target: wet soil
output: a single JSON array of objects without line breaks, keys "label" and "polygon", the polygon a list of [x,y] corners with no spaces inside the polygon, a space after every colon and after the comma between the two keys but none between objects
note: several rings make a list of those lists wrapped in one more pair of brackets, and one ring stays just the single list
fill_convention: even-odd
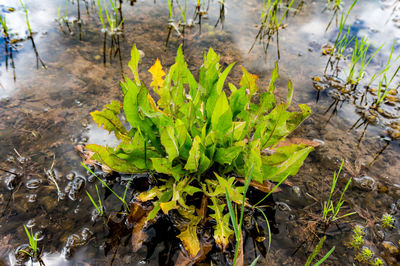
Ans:
[{"label": "wet soil", "polygon": [[[165,51],[165,44],[168,33],[168,9],[166,3],[149,1],[125,1],[121,7],[125,24],[123,34],[119,35],[121,56],[107,56],[105,66],[103,55],[104,38],[94,2],[80,1],[81,28],[75,21],[78,17],[77,2],[68,2],[68,25],[56,22],[58,6],[64,11],[64,1],[26,1],[38,54],[45,64],[46,69],[39,65],[30,40],[26,40],[13,47],[13,66],[5,64],[8,54],[0,54],[0,204],[0,256],[4,264],[16,264],[15,250],[28,242],[23,225],[27,225],[39,234],[45,265],[106,264],[175,264],[181,245],[174,237],[177,233],[166,216],[161,219],[147,231],[151,237],[146,246],[137,252],[132,252],[129,229],[121,225],[122,216],[114,212],[105,226],[101,220],[93,218],[93,208],[85,193],[86,188],[94,195],[94,177],[80,165],[81,159],[74,146],[87,143],[109,144],[115,141],[92,123],[89,113],[100,108],[111,100],[123,98],[118,84],[122,74],[130,75],[127,66],[131,47],[135,43],[144,55],[140,67],[142,79],[149,84],[150,75],[147,71],[158,57],[166,69],[173,63],[176,50],[183,40],[173,31]],[[273,228],[271,252],[260,262],[275,265],[302,265],[316,244],[313,234],[322,234],[318,221],[322,214],[322,205],[329,195],[333,172],[338,170],[342,158],[346,161],[338,187],[341,192],[348,179],[353,176],[353,181],[346,195],[345,211],[356,211],[356,214],[326,229],[328,237],[321,254],[336,245],[336,249],[327,262],[331,265],[363,264],[354,259],[358,252],[349,247],[353,225],[360,224],[366,228],[366,244],[389,264],[397,264],[399,255],[398,214],[397,202],[400,198],[400,143],[388,134],[388,125],[400,119],[381,116],[381,123],[371,123],[363,134],[364,126],[351,128],[361,116],[351,97],[337,96],[337,88],[329,87],[321,91],[317,102],[317,92],[312,77],[323,75],[328,58],[322,55],[322,47],[336,37],[337,27],[334,23],[324,32],[334,12],[326,7],[325,1],[294,2],[295,9],[284,22],[287,26],[279,31],[280,65],[281,76],[277,92],[280,97],[285,97],[287,79],[292,79],[295,86],[295,103],[308,103],[314,114],[293,133],[293,137],[316,139],[322,143],[308,158],[298,175],[289,178],[291,185],[285,185],[280,192],[274,194],[270,214]],[[263,42],[256,41],[254,48],[249,52],[258,31],[261,1],[237,1],[227,1],[224,24],[217,22],[220,15],[220,3],[211,0],[207,17],[202,19],[201,32],[198,24],[186,29],[184,51],[189,67],[195,75],[202,61],[202,52],[212,46],[221,56],[221,63],[225,66],[235,61],[260,77],[259,88],[266,88],[273,65],[277,57],[275,38],[271,42],[265,54]],[[396,1],[366,1],[356,6],[349,20],[358,36],[368,35],[374,48],[385,42],[385,47],[371,64],[367,76],[384,65],[394,38],[397,46],[400,35],[398,27]],[[5,13],[8,7],[0,6],[16,36],[26,39],[26,27],[23,11],[17,3],[10,5],[16,11]],[[245,260],[248,264],[263,251],[268,243],[264,240],[256,241],[250,237],[245,242]],[[102,187],[100,192],[109,211],[119,210],[121,204]],[[396,220],[394,229],[382,229],[379,224],[382,213],[392,213]],[[217,249],[205,261],[223,264],[228,263]],[[241,75],[240,67],[235,67],[227,81],[238,85]],[[122,193],[126,180],[118,179],[113,188]],[[266,224],[256,215],[255,220],[263,232],[267,232]],[[116,231],[121,237],[116,244],[111,237]],[[190,17],[194,12],[194,5],[188,5]],[[60,194],[50,177],[54,177],[60,189]],[[107,36],[106,45],[110,48],[111,40]]]}]

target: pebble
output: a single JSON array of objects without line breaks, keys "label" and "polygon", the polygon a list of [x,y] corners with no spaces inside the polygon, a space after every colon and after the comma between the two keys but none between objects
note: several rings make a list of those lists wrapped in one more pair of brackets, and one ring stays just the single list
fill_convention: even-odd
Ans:
[{"label": "pebble", "polygon": [[75,175],[75,173],[73,172],[69,173],[66,175],[67,180],[71,180],[70,181],[74,179]]}]

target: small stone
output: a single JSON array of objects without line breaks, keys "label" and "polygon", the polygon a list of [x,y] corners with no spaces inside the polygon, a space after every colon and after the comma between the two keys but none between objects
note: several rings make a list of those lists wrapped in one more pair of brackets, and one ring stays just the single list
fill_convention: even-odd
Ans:
[{"label": "small stone", "polygon": [[383,241],[382,244],[383,250],[384,248],[385,253],[392,255],[396,255],[400,253],[400,251],[398,247],[393,243],[389,241]]}]

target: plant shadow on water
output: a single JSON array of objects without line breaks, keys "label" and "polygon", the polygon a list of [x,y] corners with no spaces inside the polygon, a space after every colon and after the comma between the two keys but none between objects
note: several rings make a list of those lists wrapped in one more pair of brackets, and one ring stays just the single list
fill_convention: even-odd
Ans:
[{"label": "plant shadow on water", "polygon": [[[121,223],[124,210],[119,199],[80,166],[80,158],[72,146],[77,144],[96,143],[105,145],[112,142],[111,137],[99,134],[91,123],[88,114],[121,95],[117,87],[133,43],[141,50],[144,81],[150,85],[151,75],[145,72],[159,57],[166,67],[172,65],[176,50],[183,40],[173,28],[165,51],[169,15],[167,2],[122,1],[121,10],[125,16],[120,41],[112,43],[108,34],[106,50],[96,1],[68,1],[66,17],[62,18],[65,5],[63,1],[37,1],[38,8],[31,9],[33,1],[26,1],[36,46],[40,57],[36,57],[32,44],[27,40],[25,16],[17,1],[15,12],[6,13],[7,23],[12,31],[20,32],[17,38],[25,41],[14,43],[1,41],[0,112],[0,164],[1,170],[0,205],[2,213],[0,232],[0,252],[4,262],[9,263],[17,247],[29,243],[23,225],[38,235],[38,243],[44,262],[49,265],[94,264],[126,264],[167,262],[174,264],[181,254],[180,242],[176,237],[180,232],[171,224],[188,222],[177,215],[160,215],[160,220],[149,226],[146,232],[149,238],[137,253],[132,252],[131,234],[139,220],[132,220],[128,227]],[[279,47],[282,81],[277,83],[277,93],[283,100],[286,90],[282,84],[289,75],[297,88],[293,102],[309,104],[315,113],[292,135],[299,138],[316,139],[321,143],[305,162],[304,168],[268,200],[266,212],[272,234],[271,245],[268,253],[268,228],[261,212],[246,210],[243,217],[244,248],[248,265],[260,254],[268,254],[264,261],[274,264],[304,264],[318,242],[314,241],[312,247],[308,248],[300,245],[307,235],[303,232],[309,223],[322,213],[323,201],[328,198],[333,172],[338,170],[342,158],[346,158],[337,186],[337,201],[349,178],[354,177],[345,197],[348,208],[359,213],[350,218],[349,223],[359,223],[365,227],[365,242],[370,250],[390,263],[395,263],[399,256],[391,254],[388,248],[397,246],[398,210],[399,188],[392,183],[398,183],[399,145],[395,136],[398,131],[397,96],[389,93],[380,105],[381,110],[368,108],[376,102],[379,82],[367,87],[372,74],[385,68],[393,36],[399,37],[394,7],[371,1],[356,5],[346,25],[353,24],[358,30],[351,36],[367,34],[371,43],[368,56],[383,44],[373,42],[376,38],[384,40],[385,45],[369,65],[364,79],[355,90],[355,98],[345,96],[348,89],[334,85],[346,83],[346,78],[322,75],[328,57],[320,57],[322,47],[335,39],[337,27],[333,21],[325,32],[334,10],[324,10],[328,1],[295,2],[282,24],[288,23],[284,30],[279,31]],[[200,1],[200,5],[187,1],[184,46],[189,67],[197,77],[197,70],[201,64],[201,52],[211,46],[221,54],[221,64],[224,68],[236,60],[258,76],[260,87],[267,88],[273,60],[259,60],[266,55],[261,43],[248,52],[259,30],[261,1],[237,2]],[[346,247],[353,234],[352,227],[343,224],[342,230],[331,228],[314,263],[335,246],[335,250],[328,259],[330,264],[345,265],[360,262],[354,259],[363,248],[357,250]],[[111,178],[97,167],[95,171],[116,193],[121,196],[131,176],[115,176]],[[206,261],[227,263],[235,248],[230,246],[224,256],[214,246],[206,257]],[[97,203],[99,194],[109,219],[100,218],[86,193],[86,188]],[[394,229],[379,226],[383,213],[390,213],[394,218]],[[317,105],[311,78],[317,74],[321,79],[316,83],[323,88]],[[226,81],[239,84],[241,71],[233,69]],[[209,229],[216,225],[209,221],[199,229],[202,237],[211,236]],[[142,187],[130,187],[128,194],[148,189],[144,178],[137,176]],[[261,199],[264,194],[250,187],[248,197]],[[181,20],[180,9],[174,0],[175,12],[174,20]],[[19,24],[22,32],[12,23],[16,14],[20,15]],[[379,24],[375,18],[389,18],[386,25]],[[56,19],[59,6],[62,32]],[[44,72],[38,58],[42,58],[47,68]],[[269,56],[276,60],[278,55],[270,51]],[[111,5],[107,5],[108,12],[115,13]],[[351,2],[341,8],[347,12]],[[357,15],[360,21],[353,23],[353,17]],[[59,185],[60,194],[50,176]],[[186,1],[179,1],[183,10]],[[191,199],[199,203],[200,197]],[[283,4],[280,15],[286,9]],[[108,64],[103,66],[105,56]],[[97,195],[95,183],[100,191]]]}]

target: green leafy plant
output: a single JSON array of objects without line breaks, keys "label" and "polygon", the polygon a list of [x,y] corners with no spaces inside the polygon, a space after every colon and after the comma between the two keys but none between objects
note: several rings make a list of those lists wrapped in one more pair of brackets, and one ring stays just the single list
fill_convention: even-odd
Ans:
[{"label": "green leafy plant", "polygon": [[395,226],[393,225],[395,220],[394,220],[393,216],[387,213],[386,213],[384,214],[383,214],[381,219],[381,223],[384,228],[392,228]]},{"label": "green leafy plant", "polygon": [[356,259],[357,260],[363,263],[371,263],[374,256],[374,253],[367,247],[363,247],[361,251],[357,254]]},{"label": "green leafy plant", "polygon": [[335,207],[332,197],[334,193],[337,182],[341,171],[344,164],[344,160],[342,160],[342,162],[338,172],[334,174],[333,180],[328,201],[324,202],[323,215],[322,221],[326,223],[324,224],[328,224],[342,218],[355,214],[355,212],[348,213],[340,216],[339,215],[340,210],[344,203],[344,195],[348,188],[352,180],[352,178],[350,178],[345,187]]},{"label": "green leafy plant", "polygon": [[[136,199],[143,202],[152,201],[154,206],[147,219],[153,219],[161,210],[165,215],[174,210],[189,221],[178,236],[191,256],[195,256],[201,248],[196,232],[197,225],[201,219],[195,212],[195,207],[187,202],[196,193],[202,193],[210,199],[211,203],[208,207],[213,212],[209,215],[216,220],[214,235],[215,242],[222,249],[226,248],[234,232],[229,226],[229,214],[225,210],[227,194],[235,204],[242,205],[245,197],[246,186],[237,186],[235,176],[245,177],[252,170],[251,179],[255,182],[271,181],[281,183],[289,176],[297,173],[304,160],[313,148],[303,144],[292,144],[288,146],[276,146],[283,140],[306,118],[310,115],[310,109],[305,105],[299,105],[299,112],[287,112],[293,96],[293,87],[290,80],[288,85],[289,91],[286,102],[277,103],[274,96],[275,82],[278,78],[278,68],[276,64],[267,90],[260,92],[256,84],[257,76],[249,73],[244,68],[239,88],[229,83],[230,96],[225,95],[224,82],[235,63],[230,64],[223,72],[219,63],[220,58],[211,48],[204,55],[204,62],[200,69],[198,82],[191,73],[184,59],[181,46],[178,50],[175,62],[166,75],[159,60],[148,70],[152,75],[151,87],[158,96],[157,103],[140,78],[138,67],[140,60],[139,50],[133,45],[129,65],[134,77],[133,81],[126,76],[121,85],[124,96],[123,103],[112,101],[100,111],[90,113],[95,122],[116,136],[120,143],[117,147],[106,147],[94,144],[86,145],[94,154],[92,158],[116,171],[125,173],[156,172],[164,175],[153,188],[140,194]],[[126,120],[121,120],[122,111]]]}]

